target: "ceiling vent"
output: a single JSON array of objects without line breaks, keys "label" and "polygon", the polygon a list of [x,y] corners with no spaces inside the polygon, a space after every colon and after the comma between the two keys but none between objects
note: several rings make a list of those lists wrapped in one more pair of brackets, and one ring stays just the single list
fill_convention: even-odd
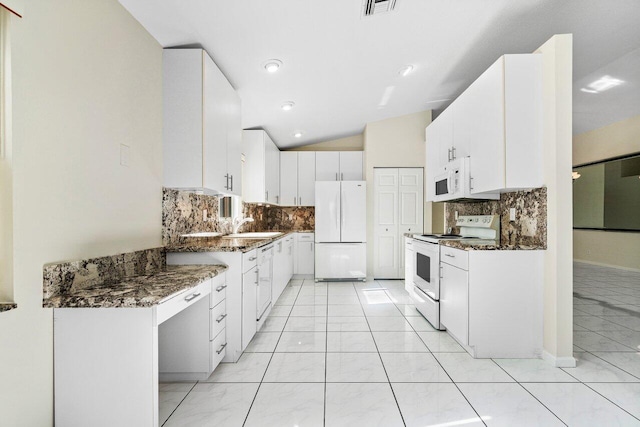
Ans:
[{"label": "ceiling vent", "polygon": [[397,4],[397,0],[364,0],[363,11],[363,17],[371,16],[382,13],[390,12],[394,10]]}]

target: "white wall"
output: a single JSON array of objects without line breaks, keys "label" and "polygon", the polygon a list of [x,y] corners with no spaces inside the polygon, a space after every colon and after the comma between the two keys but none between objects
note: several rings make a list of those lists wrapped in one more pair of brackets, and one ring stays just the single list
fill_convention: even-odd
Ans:
[{"label": "white wall", "polygon": [[352,136],[331,140],[321,142],[303,146],[296,147],[283,151],[362,151],[364,147],[364,139],[363,134],[358,134]]},{"label": "white wall", "polygon": [[573,278],[572,253],[572,183],[571,168],[572,124],[572,35],[555,35],[535,52],[543,54],[543,98],[544,118],[543,138],[544,180],[547,190],[547,248],[544,259],[544,357],[558,366],[572,366],[576,364],[573,358],[573,310],[572,306]]},{"label": "white wall", "polygon": [[[624,232],[611,232],[584,230],[574,230],[574,259],[582,261],[597,264],[640,270],[640,233]],[[637,116],[588,132],[573,137],[573,164],[578,165],[640,152],[640,116]]]},{"label": "white wall", "polygon": [[[9,426],[48,426],[53,421],[53,333],[52,310],[42,308],[42,268],[44,263],[112,254],[161,245],[162,149],[162,48],[115,0],[70,1],[30,0],[23,19],[15,21],[13,36],[14,122],[14,296],[19,308],[0,314],[0,364],[2,371],[0,386],[1,424]],[[119,166],[120,143],[130,145],[130,167]]]},{"label": "white wall", "polygon": [[[425,141],[425,128],[431,121],[431,111],[429,110],[366,124],[364,134],[365,169],[367,188],[367,276],[373,276],[374,210],[374,188],[373,171],[374,167],[425,167],[426,146]],[[424,221],[425,231],[430,231],[432,216],[431,202],[426,202],[424,210]]]}]

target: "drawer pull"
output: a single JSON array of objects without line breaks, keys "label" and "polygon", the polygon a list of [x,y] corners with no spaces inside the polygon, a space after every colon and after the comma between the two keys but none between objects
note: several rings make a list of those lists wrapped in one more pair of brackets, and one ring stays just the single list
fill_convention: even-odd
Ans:
[{"label": "drawer pull", "polygon": [[228,286],[226,285],[222,285],[216,288],[216,290],[217,292],[221,292],[223,290]]},{"label": "drawer pull", "polygon": [[254,261],[258,258],[256,257],[251,257],[250,256],[249,261]]},{"label": "drawer pull", "polygon": [[455,258],[455,255],[449,254],[450,253],[445,253],[445,256],[453,258]]},{"label": "drawer pull", "polygon": [[227,343],[225,343],[222,345],[221,346],[219,350],[216,350],[216,353],[219,354],[222,352],[227,345]]},{"label": "drawer pull", "polygon": [[193,293],[193,294],[184,298],[187,302],[191,301],[201,295],[201,293],[199,292],[195,293]]},{"label": "drawer pull", "polygon": [[220,316],[216,319],[216,322],[219,323],[228,315],[226,314],[224,314]]}]

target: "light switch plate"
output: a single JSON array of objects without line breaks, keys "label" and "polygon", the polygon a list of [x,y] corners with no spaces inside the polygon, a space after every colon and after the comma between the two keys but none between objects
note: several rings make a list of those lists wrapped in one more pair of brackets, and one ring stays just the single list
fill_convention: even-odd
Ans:
[{"label": "light switch plate", "polygon": [[516,219],[516,209],[514,208],[510,208],[509,213],[509,220],[511,221],[515,221]]},{"label": "light switch plate", "polygon": [[128,167],[130,164],[130,147],[124,144],[120,144],[120,165]]}]

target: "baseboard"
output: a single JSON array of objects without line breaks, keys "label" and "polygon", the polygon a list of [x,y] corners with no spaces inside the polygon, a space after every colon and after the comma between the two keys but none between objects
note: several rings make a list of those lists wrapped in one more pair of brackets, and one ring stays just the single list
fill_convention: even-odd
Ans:
[{"label": "baseboard", "polygon": [[620,266],[592,261],[577,259],[572,260],[575,262],[586,264],[601,266],[611,268],[623,270],[636,272],[640,272],[640,269],[633,268]]},{"label": "baseboard", "polygon": [[576,368],[576,361],[574,357],[557,357],[551,354],[544,350],[542,354],[542,359],[551,364],[552,366],[560,368]]}]

